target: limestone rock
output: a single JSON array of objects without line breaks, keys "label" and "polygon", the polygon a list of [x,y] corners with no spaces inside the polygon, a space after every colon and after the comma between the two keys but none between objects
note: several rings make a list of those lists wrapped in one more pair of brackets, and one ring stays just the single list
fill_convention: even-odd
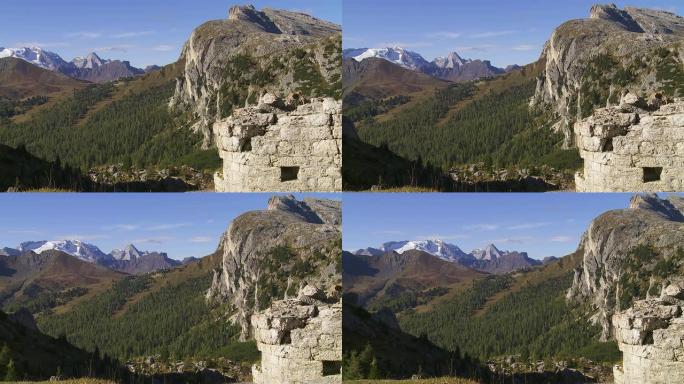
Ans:
[{"label": "limestone rock", "polygon": [[631,250],[638,245],[648,244],[663,255],[670,257],[684,242],[684,211],[681,197],[671,196],[667,199],[662,199],[655,195],[636,195],[632,200],[630,208],[606,212],[593,220],[582,237],[577,252],[582,253],[582,266],[575,270],[573,283],[567,294],[568,301],[579,303],[588,303],[595,312],[593,318],[602,328],[602,340],[608,340],[613,330],[612,316],[618,309],[618,284],[623,272],[623,265]]},{"label": "limestone rock", "polygon": [[[593,115],[576,123],[574,127],[577,145],[581,156],[584,160],[584,168],[575,175],[575,179],[577,191],[592,192],[648,192],[679,191],[684,190],[684,99],[675,99],[673,103],[663,104],[663,99],[653,96],[648,103],[634,94],[628,93],[622,99],[620,106],[596,109]],[[648,110],[651,105],[655,110]]]},{"label": "limestone rock", "polygon": [[[326,384],[341,383],[342,343],[342,306],[340,301],[329,305],[319,300],[314,304],[304,304],[298,298],[275,302],[269,309],[251,316],[257,347],[261,352],[261,363],[252,367],[254,384]],[[308,285],[300,292],[322,298],[321,290],[316,287]]]},{"label": "limestone rock", "polygon": [[[638,383],[643,384],[680,383],[684,381],[684,320],[681,307],[684,303],[680,300],[673,304],[661,299],[648,299],[635,302],[633,307],[612,316],[614,327],[614,336],[619,348],[623,353],[623,363],[614,367],[615,384]],[[679,281],[664,288],[663,292],[681,293],[684,282]]]},{"label": "limestone rock", "polygon": [[292,112],[285,109],[285,102],[271,93],[266,93],[261,98],[257,106],[238,109],[229,118],[215,122],[213,130],[215,134],[220,156],[223,160],[223,172],[215,174],[215,190],[232,192],[255,191],[340,191],[342,183],[341,176],[342,155],[341,119],[342,103],[331,98],[318,98],[299,105]]},{"label": "limestone rock", "polygon": [[[684,19],[669,12],[656,10],[628,7],[622,10],[611,4],[592,6],[589,18],[568,21],[557,28],[545,45],[540,59],[546,68],[538,79],[535,94],[529,103],[532,108],[550,109],[554,111],[558,118],[554,128],[565,136],[565,144],[568,148],[574,144],[573,123],[582,117],[580,107],[583,99],[590,96],[582,94],[582,89],[591,81],[587,63],[601,55],[611,55],[621,67],[629,67],[633,61],[653,53],[657,48],[676,49],[684,40]],[[630,86],[643,95],[657,91],[663,84],[656,81],[657,65],[652,63],[635,71],[636,78]],[[611,84],[611,88],[615,87],[619,93],[618,84]]]},{"label": "limestone rock", "polygon": [[[282,297],[271,297],[274,301],[285,298],[289,290],[297,294],[299,286],[314,285],[324,291],[341,285],[341,276],[337,264],[337,255],[341,254],[340,244],[341,232],[341,206],[339,201],[311,199],[297,200],[292,196],[276,196],[271,198],[267,210],[248,212],[239,216],[232,222],[223,237],[219,249],[223,252],[221,268],[215,271],[212,285],[206,296],[210,302],[230,303],[235,312],[231,320],[241,327],[241,340],[247,340],[252,333],[251,314],[267,309],[258,299],[265,280],[286,288]],[[294,254],[291,259],[274,261],[271,252],[274,248],[288,246]],[[309,268],[299,272],[307,274],[297,280],[292,270],[298,261],[304,262]],[[286,281],[279,280],[275,274],[269,275],[270,268],[290,271],[285,277]]]}]

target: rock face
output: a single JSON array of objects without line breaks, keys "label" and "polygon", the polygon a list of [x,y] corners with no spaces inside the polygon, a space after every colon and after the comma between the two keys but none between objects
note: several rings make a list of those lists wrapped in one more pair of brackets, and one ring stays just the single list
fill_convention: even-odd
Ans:
[{"label": "rock face", "polygon": [[530,103],[533,108],[542,107],[551,109],[559,116],[554,128],[565,135],[565,145],[570,146],[574,137],[572,133],[572,123],[578,119],[589,115],[593,106],[604,106],[620,95],[621,89],[629,89],[644,95],[660,90],[670,79],[657,69],[663,65],[658,52],[659,47],[671,50],[670,63],[681,66],[684,50],[681,43],[684,38],[684,19],[666,11],[626,7],[623,11],[612,5],[593,5],[588,19],[572,20],[563,24],[556,29],[544,47],[541,57],[545,64],[544,73],[538,79],[536,92]]},{"label": "rock face", "polygon": [[253,104],[265,90],[283,96],[297,91],[307,97],[327,96],[342,90],[336,84],[341,79],[341,30],[340,26],[301,13],[270,9],[257,10],[252,6],[235,6],[229,10],[229,19],[210,21],[195,29],[183,48],[180,59],[185,65],[184,73],[177,81],[176,91],[170,103],[172,109],[189,111],[196,117],[195,130],[204,134],[204,147],[209,147],[213,140],[212,127],[214,121],[231,115],[233,108],[245,107],[251,99]]},{"label": "rock face", "polygon": [[265,93],[257,105],[235,110],[232,116],[214,123],[213,130],[215,134],[220,156],[223,160],[223,171],[215,174],[215,190],[234,192],[251,191],[340,191],[342,187],[341,169],[342,161],[342,124],[341,117],[342,103],[332,98],[318,98],[307,100],[292,97],[285,101],[270,93]]},{"label": "rock face", "polygon": [[659,105],[665,102],[662,95],[658,94],[650,98],[648,103],[635,95],[629,93],[623,97],[619,106],[597,109],[593,115],[575,124],[576,142],[584,162],[584,169],[575,175],[577,191],[598,192],[623,191],[680,191],[684,189],[684,99],[675,99],[673,103]]},{"label": "rock face", "polygon": [[297,298],[274,302],[271,308],[253,315],[251,320],[258,349],[261,351],[261,363],[252,367],[254,384],[324,384],[341,383],[342,349],[342,304],[336,296],[331,304],[323,292],[312,286],[308,285],[301,290]]},{"label": "rock face", "polygon": [[644,384],[669,383],[684,383],[684,317],[682,313],[684,294],[684,281],[679,281],[669,285],[662,290],[660,298],[649,299],[636,302],[632,308],[614,315],[612,321],[615,328],[614,335],[620,349],[623,353],[623,360],[622,365],[615,365],[614,370],[615,384],[639,383]]},{"label": "rock face", "polygon": [[582,267],[576,269],[573,284],[566,296],[572,302],[583,304],[588,303],[594,313],[592,319],[602,327],[602,339],[607,340],[612,332],[612,315],[619,310],[619,282],[623,275],[632,249],[637,246],[647,244],[665,258],[671,258],[684,243],[684,199],[675,195],[663,200],[656,195],[634,195],[629,208],[607,212],[594,219],[582,238],[577,251],[582,255]]},{"label": "rock face", "polygon": [[339,201],[310,199],[299,201],[292,196],[275,196],[270,199],[267,210],[245,213],[234,220],[222,238],[219,249],[223,249],[222,267],[215,271],[212,285],[207,294],[209,302],[229,302],[232,308],[232,321],[242,327],[241,339],[247,340],[252,333],[251,314],[267,309],[272,301],[296,296],[299,288],[311,284],[326,292],[326,297],[331,298],[339,294],[341,282],[341,206]]}]

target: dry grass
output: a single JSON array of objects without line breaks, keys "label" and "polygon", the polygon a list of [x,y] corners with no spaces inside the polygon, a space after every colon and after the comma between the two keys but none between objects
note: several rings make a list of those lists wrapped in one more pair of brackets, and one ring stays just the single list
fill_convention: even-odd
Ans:
[{"label": "dry grass", "polygon": [[50,383],[50,384],[54,383],[77,384],[116,384],[116,382],[114,381],[99,379],[85,378],[80,379],[74,379],[68,380],[52,381],[30,382],[26,381],[16,382],[7,382],[10,383],[26,384],[45,383]]},{"label": "dry grass", "polygon": [[442,377],[444,378],[423,379],[417,380],[369,380],[349,381],[345,381],[345,383],[362,384],[477,384],[477,381],[467,379]]}]

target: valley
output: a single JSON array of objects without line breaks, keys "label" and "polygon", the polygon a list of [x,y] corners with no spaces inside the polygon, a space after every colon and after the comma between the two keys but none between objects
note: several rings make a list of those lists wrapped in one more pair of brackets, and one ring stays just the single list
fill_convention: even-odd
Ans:
[{"label": "valley", "polygon": [[[681,94],[681,62],[682,18],[670,12],[631,7],[621,10],[613,5],[594,5],[587,19],[568,21],[556,28],[537,61],[523,66],[514,65],[498,69],[485,60],[464,60],[456,52],[428,61],[418,53],[399,46],[344,50],[344,100],[349,161],[344,168],[346,190],[379,190],[406,187],[423,188],[434,191],[550,191],[554,190],[611,191],[677,191],[681,175],[678,168],[672,170],[657,187],[641,176],[644,168],[667,162],[660,159],[641,159],[641,154],[615,148],[617,154],[628,154],[629,159],[619,158],[603,161],[603,154],[582,135],[579,123],[604,107],[615,105],[625,111],[631,110],[622,97],[629,93],[639,97],[640,115],[657,108],[653,105],[646,107],[646,99],[662,99],[669,109],[679,110],[676,103]],[[625,143],[640,139],[641,132],[636,126],[605,137],[600,134],[590,140],[603,142],[626,135]],[[619,172],[594,174],[597,164],[620,168]],[[663,138],[679,128],[676,124],[664,124]],[[637,165],[631,170],[623,166],[625,159]],[[634,45],[622,43],[636,40]],[[382,161],[367,168],[375,160]]]},{"label": "valley", "polygon": [[[628,208],[608,211],[593,219],[574,252],[562,257],[551,257],[525,265],[515,265],[507,269],[487,268],[486,263],[516,256],[521,252],[501,251],[493,245],[467,253],[456,246],[442,241],[398,241],[343,254],[345,309],[344,328],[345,380],[431,378],[449,376],[483,382],[546,383],[633,382],[656,374],[661,366],[673,375],[679,375],[681,363],[664,355],[642,355],[635,348],[666,348],[664,342],[628,338],[628,332],[648,332],[649,327],[627,326],[626,318],[641,318],[651,311],[661,311],[663,319],[653,330],[667,340],[678,328],[678,313],[681,273],[681,196],[633,195]],[[656,240],[652,231],[667,235]]]}]

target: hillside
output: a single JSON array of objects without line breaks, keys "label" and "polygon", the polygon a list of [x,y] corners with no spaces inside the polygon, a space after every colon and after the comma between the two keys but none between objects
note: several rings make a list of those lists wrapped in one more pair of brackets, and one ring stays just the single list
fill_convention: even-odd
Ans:
[{"label": "hillside", "polygon": [[55,310],[60,311],[62,307],[71,305],[73,301],[83,300],[97,295],[107,289],[114,283],[125,278],[125,274],[113,271],[93,263],[83,261],[59,251],[47,251],[40,254],[29,252],[23,253],[17,256],[0,256],[0,303],[5,310],[12,311],[22,308],[26,308],[32,313],[38,313]]},{"label": "hillside", "polygon": [[84,88],[88,83],[84,81],[80,81],[61,74],[40,68],[20,59],[9,57],[4,58],[0,58],[0,100],[4,98],[14,100],[19,99],[23,99],[35,96],[50,96],[78,89]]}]

